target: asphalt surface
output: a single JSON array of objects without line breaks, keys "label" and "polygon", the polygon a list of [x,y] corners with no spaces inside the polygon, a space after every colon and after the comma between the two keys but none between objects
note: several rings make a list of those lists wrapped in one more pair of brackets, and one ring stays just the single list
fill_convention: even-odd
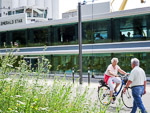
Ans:
[{"label": "asphalt surface", "polygon": [[[88,86],[91,92],[92,90],[93,93],[92,98],[94,99],[92,100],[98,99],[97,92],[97,88],[99,85],[98,81],[100,80],[98,79],[91,78],[91,81],[89,86],[88,83],[88,79],[87,78],[83,78],[83,85],[81,85],[81,87],[85,87]],[[142,99],[145,107],[148,113],[150,113],[150,83],[148,80],[146,90],[147,93],[144,95],[143,95]],[[110,106],[107,111],[109,113],[109,112],[112,113],[116,113],[116,108],[117,104],[119,104],[117,101],[119,97],[120,99],[121,95],[118,95],[116,100],[115,104],[110,104]],[[121,109],[120,113],[130,113],[131,111],[132,110],[126,107],[124,105]],[[138,108],[137,113],[139,113],[139,109]]]}]

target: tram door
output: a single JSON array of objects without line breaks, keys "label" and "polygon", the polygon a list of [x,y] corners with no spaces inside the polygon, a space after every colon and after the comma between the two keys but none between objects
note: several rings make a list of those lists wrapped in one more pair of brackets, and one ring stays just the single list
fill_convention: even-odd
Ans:
[{"label": "tram door", "polygon": [[38,67],[38,57],[24,57],[24,60],[28,63],[26,64],[31,65],[31,69],[33,69],[33,71],[36,71]]}]

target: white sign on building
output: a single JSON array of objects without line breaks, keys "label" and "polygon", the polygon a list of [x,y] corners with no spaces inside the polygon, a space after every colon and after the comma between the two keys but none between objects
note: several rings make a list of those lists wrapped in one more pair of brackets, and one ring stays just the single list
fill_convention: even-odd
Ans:
[{"label": "white sign on building", "polygon": [[26,14],[17,14],[19,15],[14,15],[5,17],[1,17],[0,20],[0,27],[10,26],[11,28],[11,25],[21,25],[26,24],[26,20],[27,22],[26,18]]}]

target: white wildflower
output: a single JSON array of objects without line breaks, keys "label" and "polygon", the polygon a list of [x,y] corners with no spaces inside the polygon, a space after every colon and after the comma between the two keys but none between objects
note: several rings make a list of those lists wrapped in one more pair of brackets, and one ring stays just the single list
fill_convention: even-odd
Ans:
[{"label": "white wildflower", "polygon": [[48,111],[48,108],[44,108],[40,107],[39,109],[44,111]]},{"label": "white wildflower", "polygon": [[19,70],[22,68],[18,67],[14,67]]},{"label": "white wildflower", "polygon": [[21,101],[17,100],[18,103],[24,105],[25,105],[25,103]]},{"label": "white wildflower", "polygon": [[17,95],[15,96],[18,98],[22,97],[23,96]]},{"label": "white wildflower", "polygon": [[10,64],[7,64],[7,66],[12,67],[14,67]]}]

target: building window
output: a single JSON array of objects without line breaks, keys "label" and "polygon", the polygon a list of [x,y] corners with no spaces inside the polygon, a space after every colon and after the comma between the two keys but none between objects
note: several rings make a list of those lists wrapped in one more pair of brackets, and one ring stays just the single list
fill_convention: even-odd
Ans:
[{"label": "building window", "polygon": [[29,32],[28,42],[28,46],[41,46],[48,45],[48,39],[47,41],[48,37],[48,28],[38,28],[36,29],[30,29]]},{"label": "building window", "polygon": [[113,28],[115,32],[114,33],[114,41],[131,41],[144,40],[148,38],[147,29],[147,23],[148,23],[146,18],[148,17],[145,15],[137,15],[139,16],[134,16],[126,17],[122,18],[114,19],[114,26]]},{"label": "building window", "polygon": [[31,17],[32,15],[32,9],[28,9],[30,8],[26,9],[25,13],[26,11],[27,13],[27,17]]},{"label": "building window", "polygon": [[26,30],[19,30],[17,31],[13,31],[12,34],[12,41],[14,44],[17,43],[19,47],[25,47],[27,42],[26,41]]},{"label": "building window", "polygon": [[53,43],[51,44],[56,45],[63,45],[61,44],[66,45],[77,44],[77,24],[73,24],[71,25],[67,25],[53,26],[52,37],[54,37],[52,40]]},{"label": "building window", "polygon": [[31,17],[32,15],[32,13],[28,12],[27,13],[27,17]]},{"label": "building window", "polygon": [[8,11],[8,15],[11,15],[13,13],[10,11]]},{"label": "building window", "polygon": [[111,37],[109,35],[110,24],[110,20],[99,20],[97,21],[84,22],[83,25],[83,43],[87,44],[88,43],[100,43],[109,42],[111,41]]},{"label": "building window", "polygon": [[19,9],[21,10],[16,10],[16,14],[24,13],[24,9]]}]

